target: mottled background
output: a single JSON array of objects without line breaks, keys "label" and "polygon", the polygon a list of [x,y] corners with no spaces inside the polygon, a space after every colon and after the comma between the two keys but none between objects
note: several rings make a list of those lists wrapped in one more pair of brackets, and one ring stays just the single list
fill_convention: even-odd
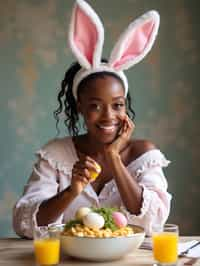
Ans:
[{"label": "mottled background", "polygon": [[[198,0],[122,0],[88,0],[103,19],[106,31],[104,57],[108,56],[111,49],[119,34],[132,20],[150,9],[157,9],[161,16],[161,26],[157,40],[150,54],[138,65],[127,72],[129,79],[134,108],[136,112],[136,137],[147,138],[155,142],[158,146],[172,162],[165,171],[169,184],[169,190],[173,195],[172,207],[169,221],[180,224],[181,234],[200,234],[199,223],[200,214],[199,209],[200,193],[199,186],[200,182],[199,175],[200,154],[199,99],[200,94],[199,89],[200,42],[199,27],[200,20]],[[32,169],[35,151],[50,138],[56,135],[55,124],[52,113],[57,106],[56,97],[59,85],[65,71],[70,64],[73,58],[67,46],[66,36],[73,0],[5,0],[0,0],[0,102],[1,110],[0,114],[1,128],[0,179],[0,236],[14,236],[11,221],[12,207],[17,198],[21,195],[23,187]],[[62,130],[62,135],[66,133]]]}]

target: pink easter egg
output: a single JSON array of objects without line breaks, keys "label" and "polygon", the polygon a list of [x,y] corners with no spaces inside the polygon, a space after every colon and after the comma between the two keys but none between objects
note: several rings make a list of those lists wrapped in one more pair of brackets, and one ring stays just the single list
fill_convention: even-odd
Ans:
[{"label": "pink easter egg", "polygon": [[114,223],[115,223],[117,227],[122,228],[120,227],[125,227],[127,224],[127,220],[123,213],[119,212],[115,211],[117,212],[113,212],[112,215],[112,217],[114,221]]}]

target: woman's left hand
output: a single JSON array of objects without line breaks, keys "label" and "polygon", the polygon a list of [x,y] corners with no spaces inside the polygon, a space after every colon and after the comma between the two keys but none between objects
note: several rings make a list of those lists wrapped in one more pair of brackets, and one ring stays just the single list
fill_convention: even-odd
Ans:
[{"label": "woman's left hand", "polygon": [[133,132],[135,128],[135,125],[126,113],[126,115],[122,117],[121,116],[119,117],[122,121],[122,127],[117,137],[111,144],[107,145],[105,149],[105,153],[108,155],[116,155],[120,153],[120,152],[124,147],[130,139]]}]

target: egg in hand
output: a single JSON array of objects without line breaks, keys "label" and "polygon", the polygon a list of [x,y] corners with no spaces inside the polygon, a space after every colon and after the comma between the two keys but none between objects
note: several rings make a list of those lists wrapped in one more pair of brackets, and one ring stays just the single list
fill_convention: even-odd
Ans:
[{"label": "egg in hand", "polygon": [[90,174],[90,178],[91,180],[95,180],[97,178],[101,171],[101,166],[97,163],[95,163],[96,171],[90,170],[89,169]]}]

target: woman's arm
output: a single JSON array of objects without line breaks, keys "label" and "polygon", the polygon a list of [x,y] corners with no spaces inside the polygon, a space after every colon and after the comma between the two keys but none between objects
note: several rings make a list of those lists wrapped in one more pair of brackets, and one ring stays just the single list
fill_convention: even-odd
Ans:
[{"label": "woman's arm", "polygon": [[118,189],[124,204],[129,212],[138,215],[140,212],[142,204],[142,188],[128,171],[124,165],[119,154],[111,153],[107,155],[109,163],[110,170],[115,179]]},{"label": "woman's arm", "polygon": [[[33,227],[37,225],[37,218],[36,220],[37,213],[42,202],[56,195],[59,189],[59,185],[57,181],[57,171],[52,167],[50,165],[47,161],[40,158],[33,168],[33,171],[26,185],[25,186],[23,195],[19,198],[15,205],[13,209],[13,226],[16,233],[21,236],[24,237],[32,238],[33,232]],[[70,185],[69,181],[66,178],[66,187]],[[61,222],[62,216],[58,218],[57,222]]]},{"label": "woman's arm", "polygon": [[38,226],[45,225],[47,225],[56,221],[59,217],[69,205],[78,195],[72,190],[71,186],[69,186],[61,192],[57,193],[56,195],[49,199],[42,202],[37,213],[37,222]]},{"label": "woman's arm", "polygon": [[23,195],[16,203],[13,210],[13,226],[16,233],[21,236],[32,238],[33,230],[34,227],[40,225],[47,225],[54,222],[62,223],[62,216],[65,209],[67,209],[71,202],[81,193],[84,188],[90,181],[90,174],[89,170],[96,170],[92,158],[87,157],[75,163],[72,170],[72,178],[69,180],[66,179],[66,187],[63,191],[59,192],[59,184],[57,180],[58,171],[51,167],[48,161],[40,158],[37,164],[36,164],[27,184]]},{"label": "woman's arm", "polygon": [[126,126],[124,125],[121,135],[112,143],[105,148],[105,157],[109,164],[109,170],[111,171],[117,185],[121,199],[124,204],[120,208],[126,215],[130,224],[136,224],[144,227],[147,234],[151,234],[154,225],[159,224],[164,224],[169,216],[171,196],[167,191],[167,182],[161,167],[166,167],[169,163],[161,152],[155,148],[153,144],[147,141],[139,142],[136,148],[134,144],[134,150],[136,149],[139,156],[146,153],[145,157],[143,157],[138,169],[126,168],[120,156],[120,150],[127,143],[131,144],[130,137],[134,127],[132,122],[127,116],[126,121]]},{"label": "woman's arm", "polygon": [[90,174],[90,170],[95,171],[96,171],[95,161],[91,158],[88,156],[84,156],[80,154],[80,160],[75,163],[72,170],[72,177],[70,186],[65,189],[61,192],[57,194],[53,197],[45,201],[43,201],[41,205],[37,214],[37,219],[38,225],[46,225],[55,221],[64,211],[75,198],[82,192],[84,188],[91,180]]},{"label": "woman's arm", "polygon": [[123,120],[122,123],[121,134],[112,142],[114,143],[109,144],[105,147],[104,152],[105,158],[109,166],[109,170],[111,171],[112,175],[115,179],[119,191],[124,204],[129,211],[134,214],[139,214],[142,204],[142,188],[128,171],[125,166],[121,159],[120,152],[123,147],[130,143],[131,136],[135,127],[135,126],[128,116],[127,114],[123,117],[118,117]]}]

